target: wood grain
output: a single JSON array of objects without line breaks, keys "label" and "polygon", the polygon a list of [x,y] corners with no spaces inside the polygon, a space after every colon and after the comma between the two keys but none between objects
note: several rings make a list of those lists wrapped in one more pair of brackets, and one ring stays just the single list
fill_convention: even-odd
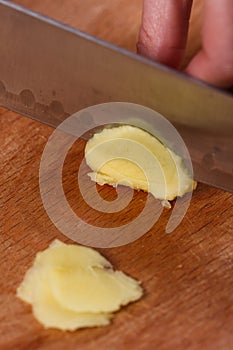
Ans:
[{"label": "wood grain", "polygon": [[[142,300],[125,308],[116,315],[112,325],[103,328],[85,329],[73,333],[54,330],[45,330],[32,316],[30,307],[16,298],[15,291],[38,251],[46,248],[55,237],[70,243],[50,221],[43,207],[39,190],[39,166],[42,153],[52,129],[0,107],[0,208],[0,346],[0,350],[43,350],[76,349],[89,350],[96,349],[117,350],[126,349],[195,350],[199,349],[212,350],[231,350],[233,346],[233,238],[232,234],[233,222],[232,195],[221,190],[200,184],[193,196],[190,208],[180,226],[171,235],[165,234],[164,229],[171,212],[166,210],[151,230],[138,240],[128,245],[116,248],[99,250],[118,268],[142,281],[145,294]],[[34,0],[19,0],[18,3],[26,6],[129,49],[134,50],[141,17],[141,0],[101,0],[44,1]],[[94,224],[110,226],[109,216],[99,216],[90,208],[81,203],[75,187],[77,165],[82,156],[84,142],[79,142],[71,151],[66,160],[64,180],[64,186],[69,202],[79,215]],[[132,220],[145,197],[144,193],[135,193],[133,205],[124,212],[126,220]],[[101,195],[110,201],[115,195],[115,191],[107,186],[101,189]],[[116,225],[123,221],[121,216],[114,218]]]}]

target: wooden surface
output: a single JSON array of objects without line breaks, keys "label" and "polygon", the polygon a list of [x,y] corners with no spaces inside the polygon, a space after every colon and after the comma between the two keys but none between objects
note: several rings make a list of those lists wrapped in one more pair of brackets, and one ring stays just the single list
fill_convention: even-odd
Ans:
[{"label": "wooden surface", "polygon": [[[0,230],[0,350],[57,350],[64,349],[99,350],[148,349],[171,350],[175,349],[184,350],[233,350],[233,238],[232,234],[233,222],[232,195],[223,191],[200,184],[195,192],[188,212],[180,226],[171,235],[165,234],[164,229],[170,213],[167,209],[153,228],[140,239],[128,245],[116,248],[99,250],[118,268],[142,281],[145,294],[142,300],[125,308],[117,314],[111,326],[102,328],[86,329],[72,333],[53,330],[45,330],[32,316],[30,307],[16,298],[15,291],[38,251],[46,248],[55,237],[70,243],[51,223],[42,205],[38,183],[40,158],[52,129],[0,107]],[[66,0],[19,0],[18,3],[26,6],[134,51],[139,26],[141,11],[141,0]],[[84,142],[80,142],[73,147],[67,158],[65,166],[64,189],[71,204],[78,214],[94,224],[110,226],[122,222],[122,216],[119,215],[110,220],[109,215],[98,217],[97,214],[80,202],[80,195],[75,187],[77,166],[82,157]],[[126,222],[132,219],[145,198],[145,194],[139,193],[134,196],[134,205],[124,212]],[[116,195],[113,189],[105,187],[101,191],[101,195],[110,200]],[[187,55],[191,55],[199,41],[192,31],[191,36],[196,37],[194,45],[190,42]],[[198,27],[198,21],[194,22],[194,28]]]}]

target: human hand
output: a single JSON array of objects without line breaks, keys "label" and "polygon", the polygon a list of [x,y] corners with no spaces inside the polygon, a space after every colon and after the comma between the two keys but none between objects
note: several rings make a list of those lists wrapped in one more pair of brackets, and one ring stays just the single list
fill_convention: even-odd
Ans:
[{"label": "human hand", "polygon": [[[151,59],[167,65],[174,68],[179,68],[184,57],[189,24],[189,20],[192,4],[192,0],[144,0],[142,23],[139,36],[139,40],[137,45],[138,53]],[[204,9],[202,31],[202,48],[193,58],[186,68],[185,72],[190,75],[211,84],[221,87],[229,87],[233,85],[233,0],[204,0]]]}]

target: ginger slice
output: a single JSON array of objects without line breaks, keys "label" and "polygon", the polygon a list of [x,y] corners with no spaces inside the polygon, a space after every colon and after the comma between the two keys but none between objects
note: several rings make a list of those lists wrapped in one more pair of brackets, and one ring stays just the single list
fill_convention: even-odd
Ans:
[{"label": "ginger slice", "polygon": [[112,316],[110,313],[97,313],[97,314],[90,312],[78,312],[64,308],[56,299],[51,291],[49,287],[49,282],[45,273],[44,279],[40,274],[35,282],[36,287],[35,292],[33,303],[33,307],[34,313],[36,318],[47,327],[53,327],[57,328],[58,324],[60,329],[69,330],[73,330],[79,328],[96,326],[96,325],[100,326],[109,324],[109,321]]},{"label": "ginger slice", "polygon": [[78,312],[90,312],[94,313],[105,312],[111,312],[119,310],[121,306],[125,305],[140,298],[142,293],[141,287],[139,286],[138,282],[119,271],[114,271],[111,269],[106,270],[106,269],[98,267],[88,267],[84,269],[76,267],[72,268],[67,267],[63,270],[53,269],[49,271],[49,279],[50,289],[54,297],[64,308]]},{"label": "ginger slice", "polygon": [[27,272],[22,283],[17,290],[17,296],[24,301],[31,304],[34,316],[40,322],[47,328],[57,328],[63,330],[73,330],[85,327],[101,326],[109,324],[112,317],[112,312],[117,310],[122,306],[139,299],[143,293],[138,281],[131,278],[119,271],[114,271],[111,264],[99,253],[93,249],[77,245],[68,245],[56,240],[44,251],[38,253],[31,268]]},{"label": "ginger slice", "polygon": [[46,328],[56,328],[62,330],[68,330],[72,331],[79,328],[108,325],[112,317],[111,313],[82,313],[68,310],[60,305],[56,300],[51,292],[46,272],[40,268],[36,268],[33,266],[27,273],[24,280],[17,291],[17,296],[24,301],[32,304],[33,312],[36,319]]},{"label": "ginger slice", "polygon": [[86,162],[93,172],[88,174],[91,178],[91,180],[95,181],[101,185],[108,184],[113,186],[122,185],[126,185],[138,190],[142,190],[152,193],[157,199],[166,200],[172,200],[178,196],[182,196],[196,188],[196,183],[190,176],[183,163],[182,158],[166,147],[155,137],[142,129],[128,125],[124,125],[105,129],[100,132],[95,134],[86,144],[85,153]]}]

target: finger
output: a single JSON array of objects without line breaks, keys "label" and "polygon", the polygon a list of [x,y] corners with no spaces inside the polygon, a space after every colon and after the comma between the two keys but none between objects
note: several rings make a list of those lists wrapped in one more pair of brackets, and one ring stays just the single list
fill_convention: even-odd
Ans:
[{"label": "finger", "polygon": [[139,35],[139,40],[137,46],[138,53],[151,59],[162,63],[172,67],[177,68],[181,65],[184,55],[187,37],[189,18],[192,4],[192,0],[144,0],[143,8],[142,23]]},{"label": "finger", "polygon": [[228,87],[233,85],[233,0],[205,0],[203,21],[202,40],[202,49],[192,60],[189,64],[186,70],[188,74],[214,85],[221,87]]}]

